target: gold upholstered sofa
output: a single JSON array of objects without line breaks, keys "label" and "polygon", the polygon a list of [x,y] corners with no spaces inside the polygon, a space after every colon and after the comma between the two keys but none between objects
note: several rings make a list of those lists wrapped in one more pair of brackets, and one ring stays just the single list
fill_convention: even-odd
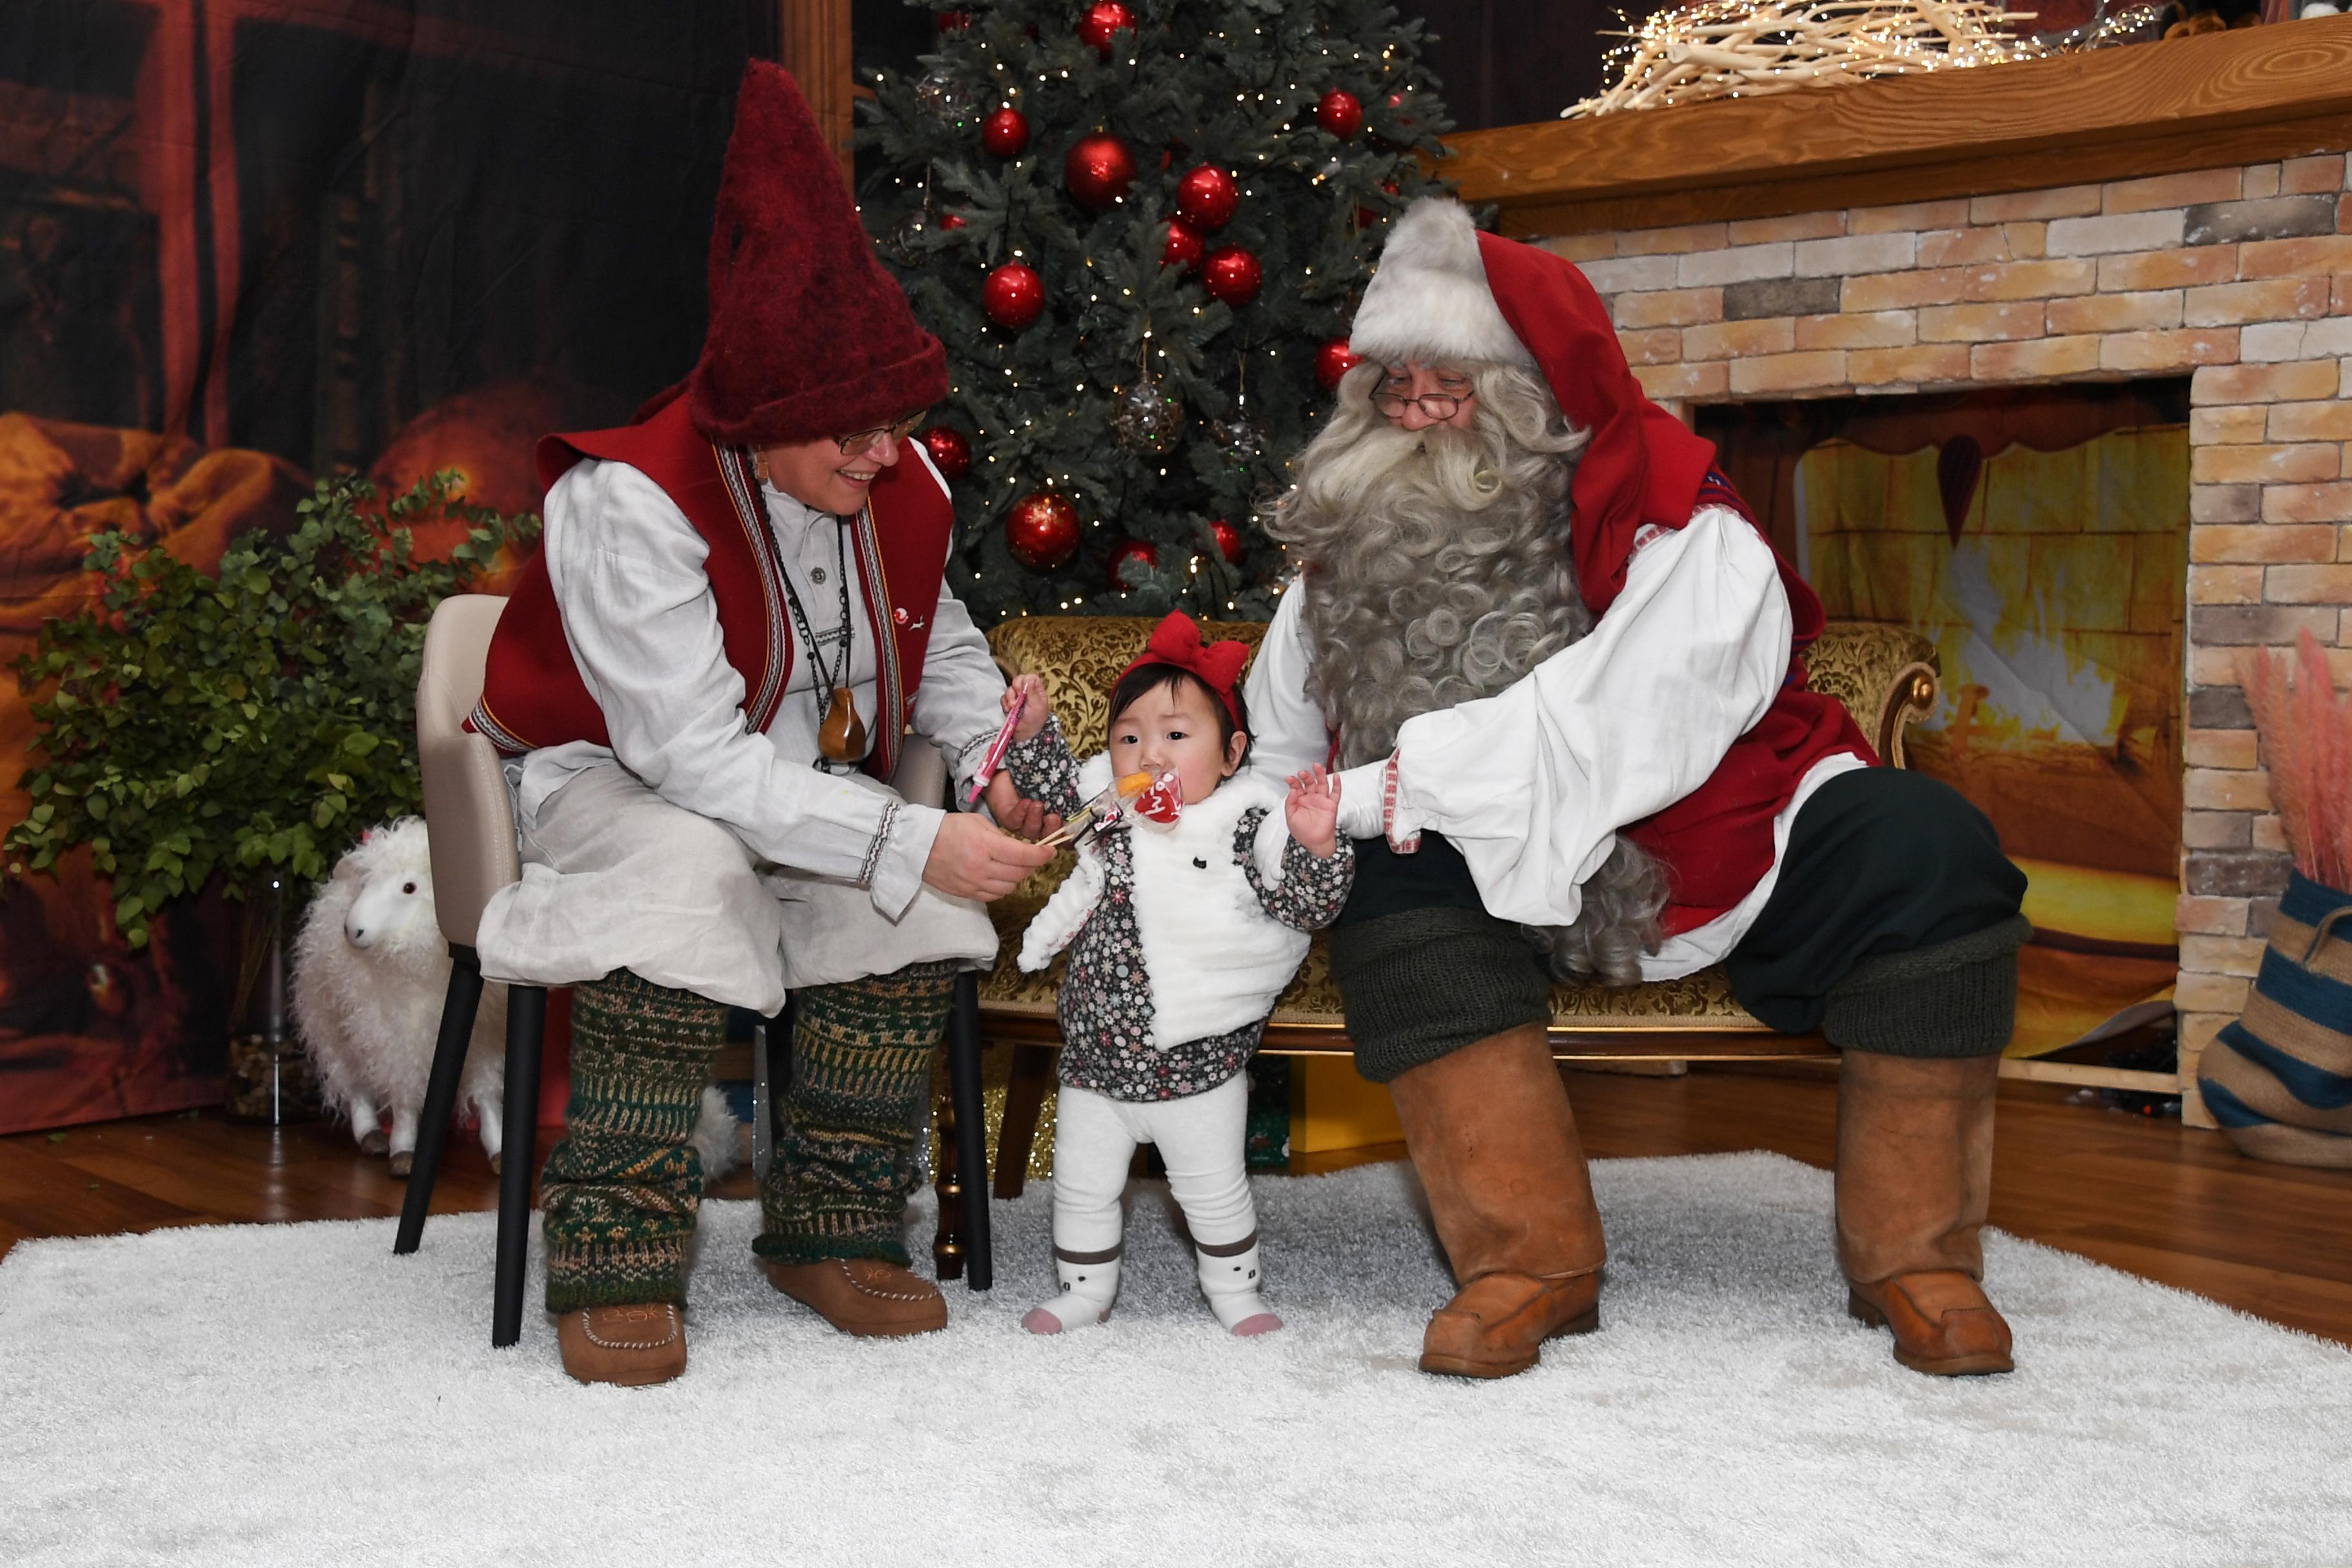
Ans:
[{"label": "gold upholstered sofa", "polygon": [[[1618,990],[1588,984],[1556,986],[1549,1038],[1561,1058],[1619,1061],[1801,1058],[1832,1054],[1820,1037],[1777,1034],[1738,1005],[1719,967],[1680,979]],[[1059,1038],[1054,1011],[1063,961],[1039,974],[1024,974],[1014,963],[1023,931],[1073,863],[1067,852],[990,909],[1002,938],[998,963],[980,983],[980,1031],[984,1043],[1011,1047],[1010,1075],[989,1095],[995,1195],[1015,1196],[1030,1173],[1032,1150]],[[1108,689],[1118,672],[1140,652],[1155,621],[1147,617],[1050,616],[1009,619],[990,635],[992,651],[1007,676],[1033,672],[1042,676],[1072,750],[1083,758],[1105,745]],[[1870,622],[1833,621],[1806,656],[1811,686],[1843,700],[1888,762],[1903,765],[1905,731],[1937,699],[1933,646],[1902,627]],[[1338,990],[1329,977],[1325,938],[1318,936],[1298,975],[1276,1003],[1262,1048],[1283,1055],[1344,1054],[1349,1051]],[[1203,636],[1257,644],[1263,624],[1212,622]]]}]

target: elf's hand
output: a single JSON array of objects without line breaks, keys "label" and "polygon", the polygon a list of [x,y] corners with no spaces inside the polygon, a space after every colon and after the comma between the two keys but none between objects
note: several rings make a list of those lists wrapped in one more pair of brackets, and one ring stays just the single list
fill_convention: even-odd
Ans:
[{"label": "elf's hand", "polygon": [[1033,673],[1018,675],[1010,682],[1003,699],[1003,710],[1010,713],[1020,708],[1021,717],[1014,730],[1015,741],[1028,741],[1041,731],[1052,715],[1052,709],[1042,678]]},{"label": "elf's hand", "polygon": [[1291,836],[1318,858],[1327,858],[1336,852],[1340,780],[1318,765],[1288,777],[1289,795],[1286,804],[1286,821]]}]

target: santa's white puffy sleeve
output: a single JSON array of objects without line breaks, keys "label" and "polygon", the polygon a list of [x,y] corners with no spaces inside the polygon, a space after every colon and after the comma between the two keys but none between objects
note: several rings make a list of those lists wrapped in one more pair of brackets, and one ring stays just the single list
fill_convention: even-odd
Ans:
[{"label": "santa's white puffy sleeve", "polygon": [[[1386,834],[1400,846],[1425,828],[1442,833],[1462,851],[1490,914],[1541,926],[1571,924],[1580,910],[1580,883],[1598,870],[1614,847],[1615,830],[1663,809],[1703,784],[1738,738],[1761,720],[1786,678],[1792,618],[1773,552],[1753,525],[1727,508],[1702,508],[1683,530],[1654,534],[1635,550],[1623,590],[1589,635],[1498,694],[1407,720],[1398,736],[1392,798],[1383,761],[1342,774],[1342,828],[1357,837]],[[1247,692],[1262,767],[1290,770],[1322,760],[1326,744],[1322,716],[1306,694],[1307,655],[1300,623],[1303,595],[1286,594],[1252,673]]]}]

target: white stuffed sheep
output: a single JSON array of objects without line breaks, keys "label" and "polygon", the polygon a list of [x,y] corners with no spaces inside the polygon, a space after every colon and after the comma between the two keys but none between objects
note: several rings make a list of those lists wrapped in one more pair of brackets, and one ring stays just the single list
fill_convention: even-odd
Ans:
[{"label": "white stuffed sheep", "polygon": [[[409,1173],[452,964],[436,921],[425,823],[406,817],[371,830],[341,859],[305,914],[294,944],[290,1006],[331,1109],[348,1115],[354,1139],[370,1153],[388,1152],[393,1174]],[[459,1101],[474,1111],[481,1142],[494,1169],[500,1165],[507,988],[486,983],[460,1080]],[[719,1089],[706,1087],[692,1139],[708,1181],[721,1175],[737,1159],[736,1122]],[[386,1111],[392,1120],[388,1138],[380,1122]]]}]

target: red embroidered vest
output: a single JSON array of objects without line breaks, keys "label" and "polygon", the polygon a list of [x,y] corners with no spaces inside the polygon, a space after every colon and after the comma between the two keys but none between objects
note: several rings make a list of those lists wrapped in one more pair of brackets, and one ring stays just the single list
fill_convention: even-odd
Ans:
[{"label": "red embroidered vest", "polygon": [[[718,446],[692,428],[685,398],[678,396],[640,423],[617,429],[546,437],[536,449],[539,478],[548,489],[583,457],[625,462],[645,473],[676,503],[709,547],[707,562],[727,659],[744,679],[746,728],[764,732],[782,702],[795,651],[781,571],[749,449]],[[863,771],[886,781],[894,773],[922,670],[953,524],[952,502],[919,457],[911,452],[878,474],[853,531],[859,580],[870,625],[881,632],[874,743]],[[488,658],[484,692],[468,724],[508,755],[574,741],[611,744],[605,721],[572,659],[542,550],[528,563],[494,633]]]},{"label": "red embroidered vest", "polygon": [[[1834,697],[1807,689],[1802,654],[1824,629],[1825,617],[1819,597],[1775,550],[1792,616],[1792,651],[1786,682],[1761,720],[1735,742],[1709,778],[1682,800],[1622,831],[1666,868],[1670,892],[1659,923],[1669,937],[1696,929],[1727,912],[1748,896],[1776,862],[1774,823],[1812,766],[1832,754],[1849,753],[1874,765],[1879,760],[1848,710]],[[1699,489],[1697,506],[1727,506],[1761,531],[1748,506],[1720,474],[1710,471]]]}]

